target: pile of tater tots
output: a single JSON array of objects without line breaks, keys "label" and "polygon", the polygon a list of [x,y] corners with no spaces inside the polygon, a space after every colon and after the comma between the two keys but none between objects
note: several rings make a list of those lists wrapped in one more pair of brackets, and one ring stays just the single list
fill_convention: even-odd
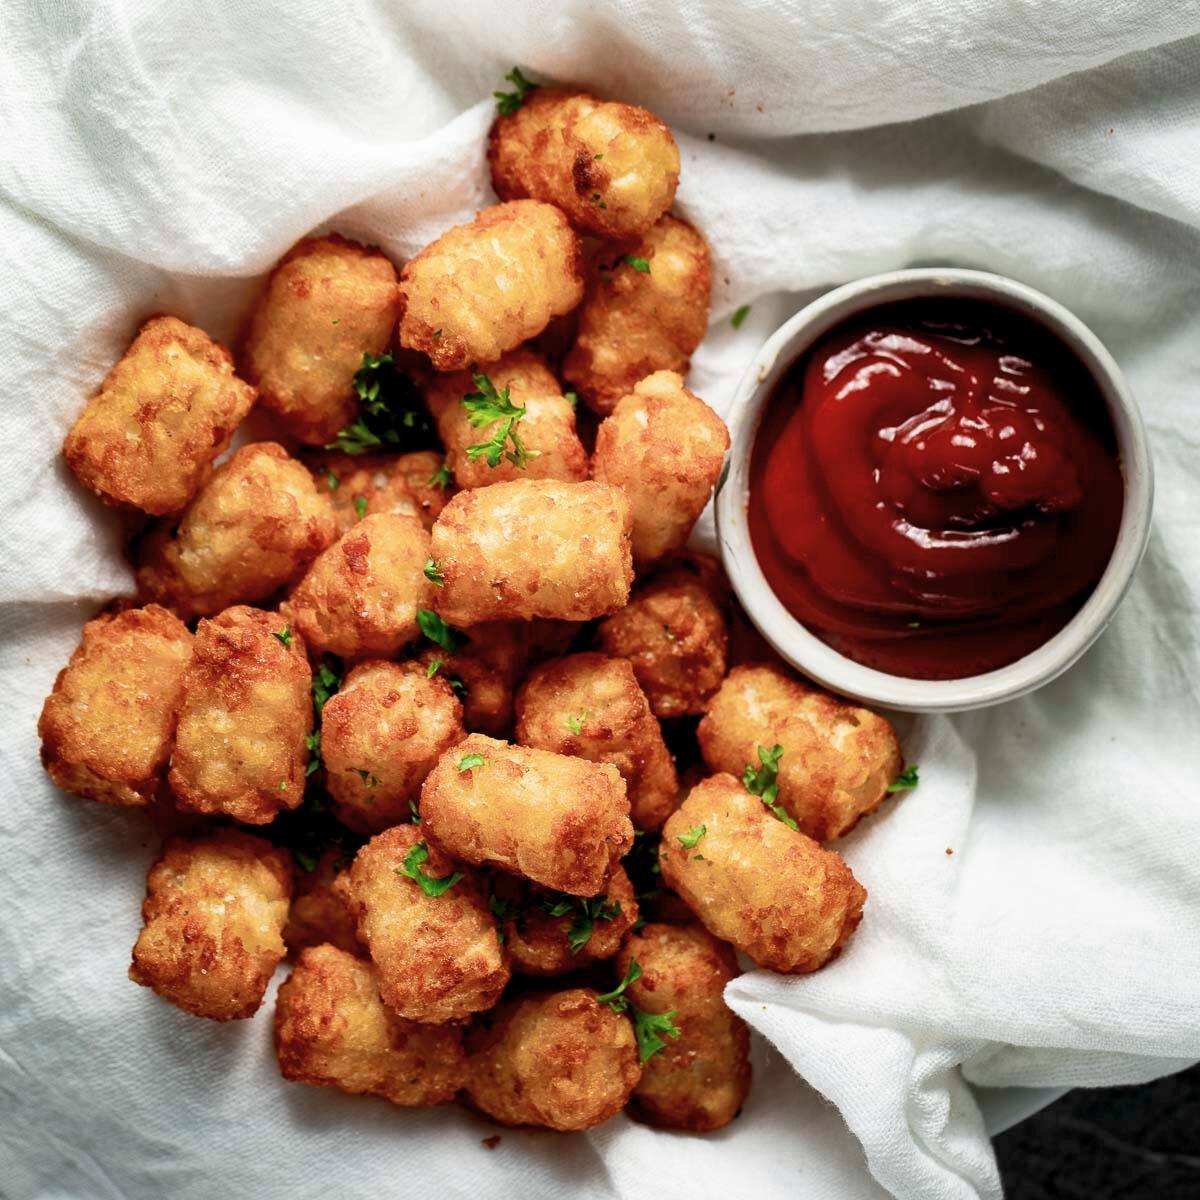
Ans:
[{"label": "pile of tater tots", "polygon": [[670,129],[649,111],[576,91],[534,86],[515,70],[488,140],[497,203],[442,235],[398,271],[382,252],[333,235],[303,239],[274,267],[232,352],[174,315],[148,319],[66,436],[64,455],[79,481],[131,521],[138,593],[89,620],[39,719],[45,768],[58,786],[86,800],[148,808],[168,837],[149,875],[129,977],[187,1013],[222,1021],[255,1015],[281,959],[292,966],[275,999],[274,1042],[284,1078],[419,1107],[459,1101],[503,1125],[584,1130],[623,1110],[658,1127],[714,1131],[737,1116],[750,1090],[749,1032],[723,1001],[723,987],[747,963],[790,975],[818,970],[843,948],[861,919],[866,893],[830,843],[911,779],[888,721],[794,678],[736,621],[718,564],[684,547],[720,476],[730,439],[721,418],[683,382],[708,320],[711,264],[703,236],[671,213],[680,160]]}]

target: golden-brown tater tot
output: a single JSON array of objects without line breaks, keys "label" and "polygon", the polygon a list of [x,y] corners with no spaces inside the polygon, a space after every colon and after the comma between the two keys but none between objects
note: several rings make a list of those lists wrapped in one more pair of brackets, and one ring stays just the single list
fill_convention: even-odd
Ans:
[{"label": "golden-brown tater tot", "polygon": [[593,478],[621,487],[629,498],[633,515],[633,555],[639,565],[652,563],[683,546],[716,485],[730,441],[725,424],[709,406],[684,387],[682,378],[671,371],[659,371],[638,383],[631,394],[622,399],[599,427],[593,459]]},{"label": "golden-brown tater tot", "polygon": [[881,802],[902,768],[902,753],[896,734],[886,718],[805,684],[772,666],[758,665],[735,667],[710,701],[697,733],[705,760],[711,770],[740,774],[748,764],[758,768],[758,748],[784,747],[778,762],[778,801],[808,835],[822,842],[842,835]]},{"label": "golden-brown tater tot", "polygon": [[281,932],[287,917],[293,875],[287,853],[260,838],[240,831],[226,829],[195,838],[172,838],[150,871],[142,911],[144,926],[134,946],[129,976],[135,983],[152,988],[157,994],[188,1013],[221,1021],[251,1017],[260,1005],[268,983],[285,950]]},{"label": "golden-brown tater tot", "polygon": [[458,648],[452,653],[439,646],[426,650],[419,659],[426,671],[446,679],[459,697],[463,707],[463,724],[467,730],[480,732],[496,737],[505,737],[512,731],[514,698],[517,676],[524,666],[528,652],[524,642],[525,631],[523,625],[511,622],[487,622],[458,632]]},{"label": "golden-brown tater tot", "polygon": [[502,920],[502,929],[515,971],[536,976],[558,975],[615,955],[625,935],[637,921],[639,912],[631,882],[623,867],[616,867],[602,895],[591,898],[574,897],[539,887],[497,871],[492,880],[491,910]]},{"label": "golden-brown tater tot", "polygon": [[374,837],[357,854],[350,871],[350,891],[357,910],[359,934],[378,970],[380,996],[402,1018],[434,1025],[458,1020],[495,1005],[511,974],[496,926],[473,870],[457,865],[415,825],[397,825]]},{"label": "golden-brown tater tot", "polygon": [[713,935],[734,944],[759,965],[788,975],[818,970],[838,952],[859,924],[866,893],[840,855],[783,824],[732,775],[718,774],[698,784],[664,826],[659,856],[663,880],[678,893]]},{"label": "golden-brown tater tot", "polygon": [[480,394],[469,371],[432,374],[423,390],[446,450],[446,460],[460,488],[475,488],[517,478],[545,478],[579,482],[589,477],[587,456],[576,432],[575,410],[541,357],[524,347],[504,354],[497,362],[480,369],[499,394],[507,394],[509,404],[525,411],[512,429],[528,456],[519,467],[506,456],[514,452],[511,435],[496,466],[489,465],[487,454],[478,454],[472,459],[469,448],[489,443],[507,417],[499,417],[483,425],[475,425],[464,399]]},{"label": "golden-brown tater tot", "polygon": [[616,960],[617,973],[624,978],[635,960],[642,974],[626,988],[630,1002],[647,1013],[673,1012],[673,1024],[681,1031],[678,1038],[664,1039],[664,1049],[648,1059],[631,1101],[631,1112],[652,1125],[706,1133],[727,1125],[743,1106],[750,1089],[749,1034],[745,1023],[726,1006],[722,995],[726,983],[740,973],[733,950],[697,925],[648,924],[627,939]]},{"label": "golden-brown tater tot", "polygon": [[615,767],[507,743],[473,733],[443,755],[424,783],[420,805],[423,826],[450,854],[468,863],[494,865],[556,890],[587,897],[598,895],[634,838],[624,783]]},{"label": "golden-brown tater tot", "polygon": [[445,585],[437,592],[435,607],[441,616],[455,625],[465,626],[488,621],[542,617],[582,621],[614,612],[626,603],[632,579],[631,539],[632,519],[629,503],[622,490],[604,484],[521,479],[457,494],[444,509],[433,529],[431,553],[443,576]]},{"label": "golden-brown tater tot", "polygon": [[628,1018],[599,1003],[595,991],[583,988],[551,993],[534,993],[506,1003],[477,1021],[468,1032],[466,1094],[474,1106],[503,1125],[539,1125],[561,1131],[582,1130],[604,1122],[623,1108],[641,1075],[633,1029]]},{"label": "golden-brown tater tot", "polygon": [[546,663],[532,671],[517,697],[517,740],[520,744],[615,765],[625,779],[633,823],[640,829],[657,829],[674,808],[678,798],[678,782],[672,758],[666,748],[658,722],[652,714],[628,661],[596,653],[580,653]]},{"label": "golden-brown tater tot", "polygon": [[69,431],[63,447],[67,462],[81,482],[108,503],[129,505],[156,516],[182,510],[208,476],[212,462],[227,449],[231,436],[255,402],[255,390],[234,375],[232,357],[226,348],[208,338],[204,332],[168,315],[149,319]]},{"label": "golden-brown tater tot", "polygon": [[185,671],[175,744],[168,780],[178,806],[184,810],[228,816],[247,824],[267,824],[281,811],[297,807],[303,799],[308,755],[305,739],[312,729],[311,672],[302,639],[278,615],[239,605],[198,624],[191,660]]},{"label": "golden-brown tater tot", "polygon": [[380,1001],[375,969],[367,962],[330,944],[304,949],[290,977],[279,987],[274,1018],[274,1041],[281,1072],[286,1079],[318,1086],[330,1086],[347,1093],[378,1095],[399,1106],[420,1107],[450,1103],[465,1080],[465,1060],[461,1028],[424,1025],[396,1017]]},{"label": "golden-brown tater tot", "polygon": [[626,239],[644,234],[671,206],[678,182],[680,165],[679,150],[667,125],[647,110],[622,102],[606,102],[584,92],[539,87],[529,92],[517,112],[497,117],[490,131],[488,153],[494,189],[503,200],[530,197],[558,205],[577,228],[605,238]]},{"label": "golden-brown tater tot", "polygon": [[211,615],[233,604],[264,599],[301,574],[316,554],[329,545],[335,535],[335,522],[328,497],[317,490],[308,471],[279,445],[267,442],[244,446],[213,475],[175,525],[164,521],[142,544],[137,580],[141,594],[169,606],[186,618]]},{"label": "golden-brown tater tot", "polygon": [[[711,283],[708,247],[698,232],[687,223],[665,215],[627,255],[598,254],[589,265],[587,292],[579,309],[577,339],[562,364],[563,377],[594,411],[604,416],[647,375],[666,369],[685,376],[693,353],[707,330]],[[648,271],[639,270],[635,263],[648,265]]]},{"label": "golden-brown tater tot", "polygon": [[496,361],[502,354],[541,332],[552,318],[577,306],[583,294],[581,247],[562,212],[550,205],[528,199],[482,209],[473,221],[450,229],[403,267],[400,281],[401,309],[398,340],[404,348],[424,352],[438,371],[451,371]]},{"label": "golden-brown tater tot", "polygon": [[297,869],[295,873],[295,889],[283,935],[290,957],[294,958],[303,948],[329,943],[352,954],[360,954],[364,951],[357,935],[357,916],[350,895],[347,867],[349,857],[340,846],[330,846],[322,852],[313,870]]},{"label": "golden-brown tater tot", "polygon": [[246,377],[258,386],[262,405],[277,414],[290,434],[302,442],[319,445],[331,441],[338,431],[353,421],[358,407],[353,378],[362,365],[364,354],[379,355],[387,349],[398,317],[399,298],[395,268],[382,253],[335,235],[305,239],[292,248],[274,269],[252,315],[241,358]]},{"label": "golden-brown tater tot", "polygon": [[398,455],[372,455],[354,456],[337,452],[308,453],[303,457],[319,490],[324,490],[330,498],[339,536],[354,527],[366,515],[382,513],[415,517],[429,530],[454,490],[449,478],[439,472],[445,462],[442,454],[432,451],[417,451]]},{"label": "golden-brown tater tot", "polygon": [[43,706],[38,725],[43,765],[53,781],[60,787],[79,796],[109,804],[144,805],[158,792],[170,754],[185,669],[192,652],[192,635],[175,616],[155,604],[114,614],[104,614],[84,624],[81,641],[58,676]]},{"label": "golden-brown tater tot", "polygon": [[360,832],[377,832],[411,818],[411,810],[419,799],[421,785],[442,752],[461,741],[465,734],[462,722],[462,708],[448,681],[439,674],[429,678],[422,664],[367,661],[351,669],[345,677],[339,691],[323,707],[321,745],[328,787],[339,821]]},{"label": "golden-brown tater tot", "polygon": [[429,554],[430,536],[417,519],[383,513],[365,518],[316,558],[308,572],[280,608],[317,652],[330,653],[344,658],[389,657],[418,635],[417,611],[432,606],[434,587],[423,572]]},{"label": "golden-brown tater tot", "polygon": [[728,633],[725,617],[706,589],[689,570],[681,568],[667,571],[634,590],[629,605],[602,622],[598,630],[599,644],[608,654],[628,659],[656,717],[670,718],[703,713],[707,699],[717,690],[726,672]]}]

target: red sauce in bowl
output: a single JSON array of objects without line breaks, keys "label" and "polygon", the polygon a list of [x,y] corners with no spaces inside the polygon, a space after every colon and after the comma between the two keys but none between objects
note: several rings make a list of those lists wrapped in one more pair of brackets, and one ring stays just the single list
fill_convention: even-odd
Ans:
[{"label": "red sauce in bowl", "polygon": [[913,302],[877,310],[830,332],[791,369],[768,404],[752,453],[748,518],[753,547],[768,582],[787,609],[814,634],[847,657],[890,674],[922,679],[958,679],[996,669],[1031,652],[1065,626],[1093,589],[1113,552],[1125,490],[1106,404],[1082,364],[1045,330],[993,307],[962,303],[942,309],[930,303]]}]

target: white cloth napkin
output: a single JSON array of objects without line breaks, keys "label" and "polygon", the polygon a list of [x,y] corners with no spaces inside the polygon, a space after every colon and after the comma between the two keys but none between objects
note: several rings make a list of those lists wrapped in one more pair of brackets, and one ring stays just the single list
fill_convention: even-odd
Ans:
[{"label": "white cloth napkin", "polygon": [[[393,1197],[901,1197],[925,1200],[1000,1196],[996,1167],[967,1081],[983,1084],[1107,1084],[1146,1080],[1200,1057],[1200,645],[1200,408],[1200,9],[1171,0],[816,0],[802,4],[704,2],[203,0],[199,3],[11,0],[0,7],[0,551],[0,677],[5,691],[0,818],[0,1190],[7,1198]],[[730,985],[728,999],[758,1031],[755,1090],[740,1120],[710,1139],[655,1132],[620,1117],[586,1137],[509,1132],[492,1152],[479,1143],[492,1130],[461,1111],[410,1112],[280,1081],[270,1046],[271,998],[255,1020],[218,1027],[180,1013],[124,979],[155,834],[142,816],[64,797],[40,775],[34,726],[41,702],[97,602],[130,589],[113,518],[70,481],[57,452],[71,420],[145,315],[165,309],[229,338],[258,276],[302,233],[323,226],[372,240],[401,261],[490,198],[483,153],[492,90],[515,62],[535,78],[572,80],[651,106],[674,123],[684,156],[678,209],[706,233],[715,251],[714,323],[692,373],[693,387],[720,409],[761,339],[808,296],[860,274],[914,264],[951,263],[1004,272],[1049,292],[1091,324],[1119,358],[1144,406],[1158,466],[1158,502],[1153,543],[1132,593],[1103,641],[1067,676],[1031,698],[971,716],[907,722],[906,755],[921,764],[921,785],[847,838],[845,853],[872,897],[849,952],[811,979],[749,974]],[[752,301],[751,318],[735,333],[727,316]]]}]

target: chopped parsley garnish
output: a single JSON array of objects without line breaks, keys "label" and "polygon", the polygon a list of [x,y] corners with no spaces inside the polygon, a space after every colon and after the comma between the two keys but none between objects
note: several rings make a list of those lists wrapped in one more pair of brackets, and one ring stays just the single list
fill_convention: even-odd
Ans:
[{"label": "chopped parsley garnish", "polygon": [[621,257],[621,260],[632,267],[640,273],[646,274],[650,274],[650,265],[648,259],[627,254]]},{"label": "chopped parsley garnish", "polygon": [[285,624],[283,630],[279,631],[273,631],[272,636],[278,640],[284,647],[290,648],[293,638],[290,624]]},{"label": "chopped parsley garnish", "polygon": [[312,694],[318,721],[322,715],[325,704],[337,691],[340,685],[340,676],[327,665],[322,662],[313,673],[312,684]]},{"label": "chopped parsley garnish", "polygon": [[484,756],[478,753],[473,753],[465,756],[458,762],[458,770],[460,774],[465,773],[473,769],[481,766],[485,764],[486,760]]},{"label": "chopped parsley garnish", "polygon": [[367,786],[370,789],[377,787],[381,782],[379,778],[367,769],[358,768],[353,770]]},{"label": "chopped parsley garnish", "polygon": [[493,893],[489,895],[489,908],[494,917],[499,921],[507,920],[512,914],[513,907],[512,902],[496,895]]},{"label": "chopped parsley garnish", "polygon": [[359,403],[358,417],[353,423],[339,431],[334,441],[325,447],[351,455],[386,449],[414,450],[435,447],[438,443],[432,422],[411,379],[397,369],[390,354],[374,355],[364,353],[361,367],[354,376],[354,387]]},{"label": "chopped parsley garnish", "polygon": [[[518,468],[524,469],[529,459],[539,456],[540,451],[526,449],[517,431],[517,426],[527,410],[510,402],[509,388],[497,389],[486,374],[474,374],[472,378],[477,391],[464,396],[462,402],[469,415],[470,423],[477,428],[494,425],[491,437],[486,441],[466,447],[468,458],[473,462],[483,456],[489,467],[496,468],[504,457]],[[512,450],[505,448],[511,439]]]},{"label": "chopped parsley garnish", "polygon": [[732,315],[730,319],[730,324],[735,330],[740,328],[751,310],[751,305],[745,304],[737,309]]},{"label": "chopped parsley garnish", "polygon": [[303,847],[293,847],[292,852],[293,856],[302,869],[310,873],[316,871],[319,863],[319,856],[308,849]]},{"label": "chopped parsley garnish", "polygon": [[340,485],[340,479],[332,469],[328,469],[326,476],[326,481],[330,492],[336,491]]},{"label": "chopped parsley garnish", "polygon": [[455,676],[446,676],[447,681],[452,689],[461,701],[465,701],[468,695],[468,690],[462,679]]},{"label": "chopped parsley garnish", "polygon": [[306,767],[306,776],[311,775],[317,771],[322,764],[321,753],[321,736],[319,728],[306,735],[305,744],[310,753],[310,757]]},{"label": "chopped parsley garnish", "polygon": [[429,481],[429,486],[443,490],[450,486],[453,481],[453,477],[447,463],[443,462],[432,474]]},{"label": "chopped parsley garnish", "polygon": [[573,391],[567,391],[564,395],[564,399],[570,404],[572,408],[577,408],[579,398],[577,393]]},{"label": "chopped parsley garnish", "polygon": [[581,734],[583,726],[589,715],[588,711],[582,711],[577,714],[569,715],[566,720],[566,726],[573,734],[577,735]]},{"label": "chopped parsley garnish", "polygon": [[279,781],[278,790],[282,792],[287,791],[287,783],[284,779]]},{"label": "chopped parsley garnish", "polygon": [[505,74],[504,79],[515,87],[515,92],[494,91],[493,95],[496,101],[497,112],[501,115],[510,115],[516,112],[524,103],[527,93],[538,86],[524,77],[519,67],[514,66],[511,72]]},{"label": "chopped parsley garnish", "polygon": [[758,796],[775,817],[795,832],[799,832],[799,826],[789,813],[778,803],[778,764],[783,752],[782,746],[775,744],[770,751],[759,745],[757,752],[761,765],[757,770],[751,763],[747,765],[743,774],[743,784],[752,795]]},{"label": "chopped parsley garnish", "polygon": [[439,658],[433,658],[426,667],[426,679],[432,679],[437,674],[443,664],[443,660]]},{"label": "chopped parsley garnish", "polygon": [[428,557],[424,566],[424,574],[427,579],[436,586],[440,587],[444,585],[444,577],[442,571],[437,565],[432,557]]},{"label": "chopped parsley garnish", "polygon": [[417,613],[418,624],[423,635],[428,639],[448,652],[453,654],[459,647],[459,641],[455,630],[442,619],[438,614],[428,609],[419,609]]},{"label": "chopped parsley garnish", "polygon": [[633,1022],[639,1053],[639,1061],[643,1063],[665,1048],[664,1038],[678,1038],[682,1032],[672,1021],[678,1010],[673,1009],[661,1014],[647,1012],[634,1005],[624,993],[629,985],[641,977],[642,971],[636,960],[631,960],[629,968],[622,982],[614,989],[597,997],[598,1002],[609,1006],[614,1012],[621,1013],[628,1012]]},{"label": "chopped parsley garnish", "polygon": [[885,788],[888,793],[893,793],[915,789],[919,784],[918,765],[913,764],[904,769],[900,775]]},{"label": "chopped parsley garnish", "polygon": [[604,897],[582,898],[559,893],[555,893],[542,898],[541,905],[544,912],[550,917],[562,917],[574,912],[574,920],[567,934],[568,946],[572,955],[578,954],[591,938],[596,920],[612,920],[621,914],[620,902],[608,902]]},{"label": "chopped parsley garnish", "polygon": [[367,501],[365,497],[360,495],[355,498],[354,502],[354,506],[359,519],[365,518],[367,511]]},{"label": "chopped parsley garnish", "polygon": [[706,832],[706,827],[703,823],[698,826],[694,827],[683,835],[677,835],[677,839],[683,848],[688,849],[693,849]]},{"label": "chopped parsley garnish", "polygon": [[402,866],[395,869],[397,875],[404,876],[417,882],[425,894],[432,898],[440,897],[463,878],[462,873],[457,871],[443,878],[435,878],[426,874],[422,865],[429,859],[429,851],[425,842],[419,842],[409,851]]}]

